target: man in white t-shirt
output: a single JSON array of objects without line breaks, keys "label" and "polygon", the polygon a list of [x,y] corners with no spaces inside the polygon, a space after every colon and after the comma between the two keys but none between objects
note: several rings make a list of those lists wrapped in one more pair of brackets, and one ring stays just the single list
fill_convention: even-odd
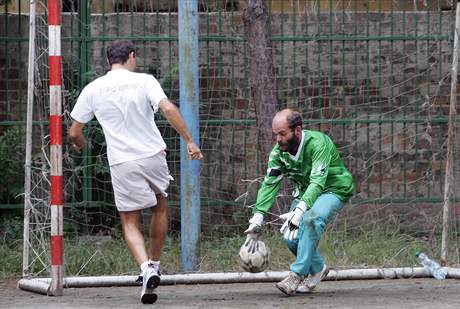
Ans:
[{"label": "man in white t-shirt", "polygon": [[[111,69],[107,74],[93,81],[83,89],[71,113],[73,122],[68,134],[76,151],[84,147],[85,141],[82,129],[95,115],[103,130],[107,145],[107,153],[111,174],[116,206],[120,215],[125,240],[131,253],[141,268],[141,277],[143,283],[141,298],[142,303],[154,303],[158,297],[154,292],[160,281],[160,255],[166,238],[168,222],[167,217],[167,189],[171,179],[166,160],[166,145],[154,121],[154,114],[160,109],[168,121],[185,141],[188,153],[190,158],[199,160],[203,157],[200,148],[194,143],[178,108],[169,101],[158,81],[151,75],[134,72],[136,67],[136,53],[134,44],[130,41],[116,41],[107,50],[107,59]],[[152,208],[152,215],[150,226],[150,235],[152,247],[149,255],[146,250],[143,235],[140,227],[141,209]]]}]

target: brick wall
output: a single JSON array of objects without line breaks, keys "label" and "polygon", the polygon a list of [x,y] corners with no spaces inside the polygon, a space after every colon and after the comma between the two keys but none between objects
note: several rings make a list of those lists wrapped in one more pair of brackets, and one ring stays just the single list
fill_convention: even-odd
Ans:
[{"label": "brick wall", "polygon": [[[326,12],[319,15],[310,12],[306,19],[297,14],[274,14],[271,25],[280,106],[297,106],[311,123],[309,127],[325,131],[333,137],[356,178],[358,195],[363,198],[441,196],[445,150],[446,125],[428,120],[447,115],[450,89],[449,75],[451,63],[452,12],[437,13],[360,13],[348,12],[332,15]],[[212,39],[200,44],[200,76],[202,111],[201,121],[213,120],[254,119],[252,103],[248,101],[246,48],[241,14],[224,14],[210,13],[200,19],[202,36]],[[141,70],[153,74],[165,82],[165,89],[173,101],[178,101],[177,43],[169,38],[177,36],[177,17],[173,14],[152,14],[147,24],[142,18],[142,13],[133,19],[131,14],[92,16],[91,34],[93,38],[113,36],[117,33],[121,36],[133,35],[138,39],[138,62]],[[212,186],[212,195],[225,193],[231,196],[241,193],[243,186],[240,179],[259,177],[265,168],[265,159],[256,157],[255,148],[257,141],[253,127],[243,124],[221,127],[207,124],[202,133],[203,146],[209,153],[218,152],[206,173],[205,186]],[[9,42],[7,47],[0,48],[0,120],[25,120],[27,64],[27,41]],[[80,89],[78,81],[80,61],[79,44],[66,41],[63,46],[66,104],[71,105],[74,92]],[[91,44],[92,76],[98,76],[107,70],[104,56],[106,42],[95,39]],[[8,16],[8,26],[19,31],[0,34],[11,37],[19,33],[27,37],[27,17]],[[68,15],[63,15],[63,37],[78,33],[78,23]],[[305,40],[284,41],[280,38],[305,33]],[[383,118],[383,122],[339,122],[348,119],[369,120]],[[388,121],[395,118],[422,118],[419,122]],[[433,36],[433,41],[410,39]],[[141,40],[146,33],[152,39],[145,42]],[[358,36],[370,36],[370,40],[352,38]],[[337,120],[317,125],[314,121]],[[232,166],[233,170],[222,168],[226,165]],[[326,40],[335,35],[336,41]],[[173,77],[164,79],[169,74]]]}]

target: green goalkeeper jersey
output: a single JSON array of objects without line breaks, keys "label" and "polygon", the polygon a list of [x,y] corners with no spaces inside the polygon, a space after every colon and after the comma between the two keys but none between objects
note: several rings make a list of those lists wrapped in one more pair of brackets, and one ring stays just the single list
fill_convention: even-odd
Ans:
[{"label": "green goalkeeper jersey", "polygon": [[271,152],[269,157],[267,173],[257,195],[257,201],[253,212],[262,212],[265,216],[272,206],[281,185],[281,180],[285,176],[295,184],[295,188],[293,192],[293,197],[302,200],[306,203],[308,208],[311,208],[318,197],[323,193],[329,192],[335,194],[341,201],[346,202],[352,194],[354,188],[352,176],[343,163],[335,146],[331,139],[326,135],[317,131],[303,130],[300,144],[295,156],[287,152],[282,152],[277,144]]}]

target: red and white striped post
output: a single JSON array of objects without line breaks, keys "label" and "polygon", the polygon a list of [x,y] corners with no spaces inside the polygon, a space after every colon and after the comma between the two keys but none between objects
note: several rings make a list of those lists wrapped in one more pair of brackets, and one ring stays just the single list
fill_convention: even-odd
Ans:
[{"label": "red and white striped post", "polygon": [[59,296],[63,294],[63,278],[64,274],[63,257],[63,187],[62,164],[62,116],[61,95],[62,77],[61,70],[62,66],[61,47],[61,27],[60,22],[61,18],[61,0],[48,0],[48,7],[49,47],[49,65],[50,69],[49,73],[50,77],[49,81],[50,91],[50,153],[51,175],[51,280],[49,291],[49,295]]}]

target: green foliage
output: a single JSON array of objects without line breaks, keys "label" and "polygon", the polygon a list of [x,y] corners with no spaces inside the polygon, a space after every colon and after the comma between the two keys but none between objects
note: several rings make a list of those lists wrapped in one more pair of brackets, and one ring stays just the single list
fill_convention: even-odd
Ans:
[{"label": "green foliage", "polygon": [[20,242],[23,237],[23,219],[19,216],[7,215],[3,215],[0,220],[0,245],[4,245],[9,244]]},{"label": "green foliage", "polygon": [[[390,267],[417,266],[414,252],[421,250],[435,259],[439,259],[437,242],[428,244],[425,240],[398,233],[393,233],[383,230],[374,230],[345,236],[334,231],[326,232],[320,244],[320,250],[329,265],[335,268],[360,267]],[[90,236],[71,239],[66,239],[65,246],[66,275],[105,275],[126,274],[137,275],[139,270],[128,250],[122,238],[110,236]],[[240,236],[205,239],[201,240],[201,256],[200,271],[205,272],[228,271],[241,271],[239,264],[238,251],[245,239],[244,234]],[[269,270],[288,270],[290,263],[294,262],[294,257],[284,244],[279,233],[275,230],[268,230],[262,235],[262,239],[272,251]],[[0,256],[2,256],[2,265],[0,269],[0,278],[12,278],[20,275],[21,269],[20,265],[22,249],[18,240],[14,242],[0,243]],[[168,237],[161,260],[163,273],[168,274],[180,272],[180,237],[176,234]],[[16,218],[9,221],[4,227],[10,229],[17,225],[17,229],[7,238],[19,237],[21,225]],[[454,265],[460,261],[451,261]]]},{"label": "green foliage", "polygon": [[[211,272],[217,269],[221,271],[242,271],[239,262],[238,253],[247,236],[243,236],[230,237],[226,237],[203,242],[201,249],[201,270],[207,272]],[[281,240],[278,234],[271,230],[270,233],[266,233],[260,237],[269,247],[272,252],[271,259],[269,270],[285,270],[289,268],[289,263],[292,259],[293,256]]]},{"label": "green foliage", "polygon": [[326,256],[331,265],[341,266],[354,265],[360,267],[393,267],[416,266],[415,254],[418,250],[425,252],[431,256],[437,258],[436,252],[433,247],[421,238],[416,238],[409,235],[393,231],[389,231],[380,229],[369,231],[362,231],[351,236],[344,237],[343,235],[331,233],[326,233],[320,245],[320,251]]},{"label": "green foliage", "polygon": [[[73,240],[65,242],[65,249],[66,273],[78,275],[92,275],[115,274],[125,274],[130,271],[138,269],[135,263],[123,241],[119,239],[110,239],[104,240],[104,238],[94,238],[94,241],[78,241]],[[89,261],[83,264],[82,261]]]},{"label": "green foliage", "polygon": [[159,79],[159,83],[163,86],[162,87],[168,94],[170,96],[172,91],[175,84],[176,83],[178,83],[179,75],[179,68],[177,65],[173,67],[165,74]]},{"label": "green foliage", "polygon": [[0,134],[0,169],[2,172],[0,179],[0,204],[7,204],[20,203],[23,198],[17,195],[23,193],[24,175],[24,130],[21,128],[9,128]]},{"label": "green foliage", "polygon": [[17,278],[21,277],[22,269],[22,244],[17,243],[13,246],[4,244],[0,244],[0,254],[2,257],[2,261],[0,264],[0,282],[6,279]]},{"label": "green foliage", "polygon": [[22,272],[22,248],[23,228],[23,219],[17,216],[3,215],[0,219],[0,254],[1,258],[0,269],[0,281],[7,278],[19,277]]}]

